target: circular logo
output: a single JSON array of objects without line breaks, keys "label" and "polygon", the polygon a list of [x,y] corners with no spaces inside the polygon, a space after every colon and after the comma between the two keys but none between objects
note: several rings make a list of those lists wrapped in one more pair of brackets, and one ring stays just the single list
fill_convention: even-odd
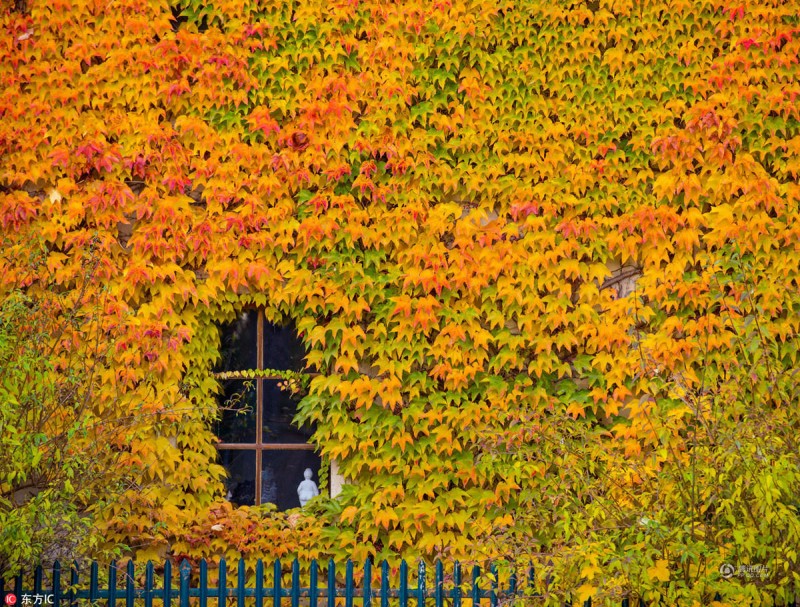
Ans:
[{"label": "circular logo", "polygon": [[735,574],[735,569],[733,565],[728,563],[723,563],[719,569],[721,576],[726,579],[730,578]]},{"label": "circular logo", "polygon": [[16,604],[17,600],[16,595],[8,593],[5,597],[5,604],[9,606],[12,606]]}]

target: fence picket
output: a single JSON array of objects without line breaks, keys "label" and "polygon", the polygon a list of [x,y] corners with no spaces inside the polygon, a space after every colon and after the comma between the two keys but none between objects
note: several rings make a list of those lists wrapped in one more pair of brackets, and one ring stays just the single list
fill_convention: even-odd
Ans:
[{"label": "fence picket", "polygon": [[21,596],[23,592],[23,579],[22,572],[15,577],[14,588],[14,594],[17,596]]},{"label": "fence picket", "polygon": [[53,598],[53,604],[60,607],[61,597],[61,585],[60,583],[61,569],[59,561],[55,561],[53,565],[52,590]]},{"label": "fence picket", "polygon": [[472,592],[471,596],[472,600],[472,607],[478,607],[480,604],[480,590],[478,582],[480,575],[480,567],[476,565],[473,567],[472,582]]},{"label": "fence picket", "polygon": [[349,558],[346,562],[345,579],[345,607],[353,607],[353,563]]},{"label": "fence picket", "polygon": [[180,607],[189,607],[189,595],[190,585],[191,565],[185,558],[179,566],[179,603]]},{"label": "fence picket", "polygon": [[154,566],[152,562],[148,560],[146,564],[145,575],[145,588],[144,601],[145,607],[152,607],[154,583]]},{"label": "fence picket", "polygon": [[291,607],[299,607],[300,589],[300,582],[299,561],[295,558],[292,563],[292,574]]},{"label": "fence picket", "polygon": [[135,568],[133,560],[129,560],[126,569],[126,607],[134,607],[135,603]]},{"label": "fence picket", "polygon": [[335,572],[335,565],[333,559],[330,559],[328,566],[328,595],[327,603],[328,607],[336,607],[335,602],[336,593]]},{"label": "fence picket", "polygon": [[424,561],[420,559],[418,565],[417,588],[417,599],[418,607],[425,607],[426,589],[426,570]]},{"label": "fence picket", "polygon": [[371,598],[372,589],[371,587],[372,581],[372,566],[371,560],[368,556],[364,564],[363,593],[363,607],[371,607],[372,596]]},{"label": "fence picket", "polygon": [[90,580],[89,601],[93,603],[99,599],[98,590],[98,562],[92,562],[90,569]]},{"label": "fence picket", "polygon": [[227,577],[226,562],[224,558],[221,558],[219,565],[219,576],[217,596],[218,598],[218,607],[225,607],[227,600]]},{"label": "fence picket", "polygon": [[237,598],[237,607],[245,607],[246,587],[246,565],[244,559],[240,559],[238,563]]},{"label": "fence picket", "polygon": [[264,571],[262,559],[258,559],[256,563],[256,568],[255,599],[255,603],[256,607],[263,607],[264,597]]},{"label": "fence picket", "polygon": [[34,583],[34,594],[39,596],[42,592],[43,569],[41,565],[39,565],[35,568]]},{"label": "fence picket", "polygon": [[117,589],[117,566],[116,561],[112,561],[109,566],[109,576],[108,599],[108,607],[116,607]]},{"label": "fence picket", "polygon": [[74,561],[71,569],[70,582],[70,587],[67,596],[70,607],[75,607],[77,604],[76,589],[78,585],[79,581],[79,563],[76,561]]},{"label": "fence picket", "polygon": [[408,592],[407,567],[407,563],[403,560],[400,565],[399,596],[400,603],[400,607],[408,607]]},{"label": "fence picket", "polygon": [[281,564],[279,559],[275,559],[273,566],[273,607],[280,607],[281,599]]},{"label": "fence picket", "polygon": [[317,607],[318,593],[318,565],[316,560],[313,560],[311,564],[309,586],[309,599],[310,607]]},{"label": "fence picket", "polygon": [[435,587],[434,591],[435,607],[443,607],[443,563],[437,558],[435,566]]},{"label": "fence picket", "polygon": [[201,559],[199,565],[199,601],[200,607],[207,607],[208,592],[207,563],[205,559]]},{"label": "fence picket", "polygon": [[498,578],[498,571],[496,566],[493,562],[490,567],[490,574],[492,578],[491,582],[490,593],[490,603],[491,607],[497,607],[498,599],[497,600]]},{"label": "fence picket", "polygon": [[164,567],[164,573],[163,602],[164,607],[171,607],[171,591],[172,569],[171,562],[166,560]]},{"label": "fence picket", "polygon": [[381,566],[381,607],[388,607],[389,597],[389,567],[388,562],[384,559]]},{"label": "fence picket", "polygon": [[461,573],[461,567],[460,562],[456,561],[454,564],[454,571],[453,576],[454,580],[453,601],[453,607],[461,607],[461,596],[462,592],[461,587],[462,580]]}]

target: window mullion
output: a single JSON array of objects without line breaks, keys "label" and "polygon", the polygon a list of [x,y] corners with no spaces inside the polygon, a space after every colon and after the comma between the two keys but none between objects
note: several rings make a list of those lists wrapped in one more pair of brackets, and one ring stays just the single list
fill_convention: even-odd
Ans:
[{"label": "window mullion", "polygon": [[[261,504],[262,486],[262,440],[263,418],[263,379],[256,379],[256,386],[257,390],[256,395],[256,457],[255,470],[256,474],[255,485],[255,498],[254,503],[257,505]],[[257,369],[262,370],[264,366],[263,340],[264,336],[264,314],[263,310],[259,309],[257,319]]]}]

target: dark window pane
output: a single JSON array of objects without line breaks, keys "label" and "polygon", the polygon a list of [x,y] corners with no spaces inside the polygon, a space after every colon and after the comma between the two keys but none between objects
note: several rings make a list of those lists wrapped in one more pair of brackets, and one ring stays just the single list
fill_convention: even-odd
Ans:
[{"label": "dark window pane", "polygon": [[319,479],[318,475],[321,461],[319,455],[312,451],[303,450],[301,451],[263,451],[262,484],[262,503],[275,503],[280,510],[299,507],[298,486],[304,479],[304,469],[309,468],[312,472],[312,481],[319,486]]},{"label": "dark window pane", "polygon": [[242,312],[237,320],[220,326],[221,334],[221,343],[220,348],[221,360],[216,371],[233,371],[257,368],[257,317],[259,312],[255,310],[247,310]]},{"label": "dark window pane", "polygon": [[295,370],[299,371],[303,369],[303,360],[305,353],[302,342],[299,338],[293,325],[280,327],[269,323],[265,323],[264,330],[264,368],[268,369],[289,370]]},{"label": "dark window pane", "polygon": [[263,382],[264,389],[263,414],[263,430],[262,439],[264,443],[307,443],[313,432],[312,428],[308,426],[297,428],[292,422],[297,410],[297,402],[289,392],[282,390],[278,387],[279,381],[267,380]]},{"label": "dark window pane", "polygon": [[255,443],[256,437],[256,412],[257,396],[256,387],[257,381],[251,380],[225,380],[220,382],[223,388],[223,392],[218,398],[221,419],[216,423],[215,434],[223,443]]},{"label": "dark window pane", "polygon": [[255,451],[219,450],[220,463],[224,466],[228,473],[227,485],[228,499],[236,505],[255,505]]}]

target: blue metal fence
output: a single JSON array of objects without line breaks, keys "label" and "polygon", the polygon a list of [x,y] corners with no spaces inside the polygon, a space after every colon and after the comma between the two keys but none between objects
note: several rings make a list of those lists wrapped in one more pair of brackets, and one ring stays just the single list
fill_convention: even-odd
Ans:
[{"label": "blue metal fence", "polygon": [[[40,565],[31,576],[18,575],[12,580],[0,580],[0,607],[75,607],[89,604],[113,607],[284,607],[308,607],[426,607],[480,607],[501,607],[508,601],[525,598],[527,604],[537,604],[543,597],[535,592],[535,576],[532,568],[526,568],[519,578],[516,571],[505,569],[500,576],[496,565],[492,565],[483,573],[479,566],[464,567],[456,561],[446,573],[442,562],[436,562],[431,576],[422,560],[416,566],[415,586],[410,585],[408,564],[403,560],[395,570],[385,560],[376,569],[368,559],[357,572],[352,561],[348,561],[343,569],[331,561],[322,566],[312,560],[302,572],[297,559],[286,570],[278,559],[270,567],[260,560],[249,564],[241,559],[233,572],[222,558],[218,565],[201,560],[195,569],[185,559],[174,573],[170,560],[156,568],[152,562],[137,568],[133,561],[118,567],[114,562],[102,570],[96,561],[83,568],[77,563],[65,570],[57,563],[46,573]],[[625,598],[618,603],[619,607],[634,607],[643,603]],[[593,607],[589,599],[582,607]],[[301,578],[307,579],[308,585],[301,584]],[[567,600],[563,605],[573,607]],[[787,607],[796,606],[794,600]]]},{"label": "blue metal fence", "polygon": [[[37,567],[31,580],[18,574],[10,586],[0,578],[0,595],[9,607],[72,606],[100,603],[109,607],[230,607],[300,607],[301,600],[311,607],[353,607],[356,601],[360,607],[425,607],[426,599],[438,607],[471,607],[498,607],[501,601],[523,595],[515,573],[509,573],[501,584],[495,565],[488,568],[487,582],[481,587],[481,568],[477,566],[463,568],[458,562],[446,574],[442,562],[436,562],[431,576],[424,562],[419,562],[410,585],[408,563],[402,560],[394,572],[384,560],[376,570],[368,559],[359,572],[349,560],[343,569],[330,560],[324,568],[312,560],[302,576],[299,561],[293,561],[290,571],[284,571],[280,560],[273,561],[271,575],[265,575],[270,566],[258,560],[248,574],[247,562],[241,560],[232,572],[223,558],[218,565],[201,560],[197,569],[184,560],[175,572],[169,560],[157,569],[151,561],[146,564],[143,571],[132,562],[121,568],[112,563],[100,578],[101,568],[96,561],[82,569],[77,562],[65,571],[57,562],[45,578],[43,567]],[[525,578],[533,582],[533,569],[526,571]],[[301,577],[306,577],[308,584],[301,584]],[[626,599],[620,607],[629,606]]]},{"label": "blue metal fence", "polygon": [[[496,565],[488,566],[483,577],[481,568],[454,563],[446,572],[442,563],[437,561],[431,576],[422,560],[416,566],[415,586],[409,585],[409,567],[405,560],[394,570],[384,560],[377,569],[368,559],[357,572],[351,560],[343,568],[330,561],[322,566],[312,560],[302,571],[297,559],[286,569],[278,559],[266,567],[263,561],[240,561],[234,571],[229,571],[224,558],[217,564],[201,560],[196,569],[187,561],[182,562],[175,573],[170,560],[157,567],[151,562],[139,568],[132,561],[120,567],[113,563],[102,570],[96,561],[83,568],[77,562],[65,570],[57,563],[47,573],[40,565],[31,576],[19,575],[7,581],[0,574],[0,607],[75,607],[89,604],[113,607],[294,607],[320,607],[426,607],[486,607],[503,607],[506,602],[524,598],[527,605],[538,605],[544,597],[534,591],[536,578],[532,568],[526,568],[519,577],[515,571],[505,568],[500,576]],[[640,607],[645,603],[625,598],[618,603],[619,607]],[[582,607],[592,607],[592,600],[587,600]],[[785,607],[797,607],[794,599]],[[565,601],[565,607],[580,607]],[[308,585],[301,584],[301,579],[307,579]]]}]

